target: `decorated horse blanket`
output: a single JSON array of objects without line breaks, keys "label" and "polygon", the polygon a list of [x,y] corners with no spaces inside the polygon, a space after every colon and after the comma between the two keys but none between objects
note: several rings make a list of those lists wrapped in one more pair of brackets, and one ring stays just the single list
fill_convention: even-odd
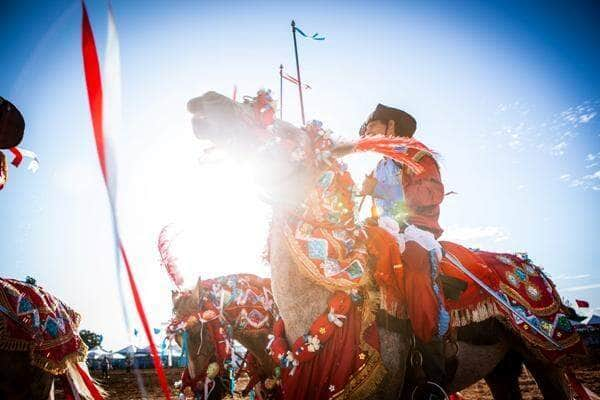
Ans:
[{"label": "decorated horse blanket", "polygon": [[[219,366],[229,365],[233,355],[233,337],[236,332],[243,332],[244,336],[256,337],[261,336],[267,338],[272,332],[279,315],[271,290],[271,281],[267,278],[263,278],[250,274],[234,274],[202,281],[201,285],[199,303],[194,305],[188,312],[173,319],[167,329],[168,335],[184,334],[191,328],[201,323],[207,330],[215,350],[214,359]],[[207,371],[201,371],[192,381],[186,369],[182,378],[184,386],[195,387],[198,382],[207,382]],[[259,369],[255,365],[248,369],[252,386],[266,378],[259,373]],[[219,375],[226,380],[231,378],[228,371],[220,367]],[[182,292],[180,296],[191,296],[191,292]],[[183,344],[186,349],[188,344]]]},{"label": "decorated horse blanket", "polygon": [[60,300],[40,287],[12,279],[0,278],[0,349],[7,351],[28,351],[31,355],[32,364],[54,375],[59,375],[66,372],[68,362],[79,362],[84,361],[88,349],[79,336],[77,331],[81,316]]},{"label": "decorated horse blanket", "polygon": [[[463,265],[473,273],[487,286],[498,294],[509,305],[510,310],[496,301],[476,283],[452,265],[448,259],[444,258],[441,264],[441,272],[467,282],[467,288],[458,300],[446,299],[446,305],[451,314],[452,325],[458,327],[481,321],[494,316],[499,317],[508,326],[522,337],[529,346],[536,349],[551,362],[558,362],[570,355],[584,354],[584,349],[579,336],[567,317],[566,309],[550,278],[523,253],[514,254],[489,252],[477,250],[473,251],[450,242],[442,242],[445,251],[450,252],[460,260]],[[538,327],[548,337],[561,346],[560,350],[528,324]]]}]

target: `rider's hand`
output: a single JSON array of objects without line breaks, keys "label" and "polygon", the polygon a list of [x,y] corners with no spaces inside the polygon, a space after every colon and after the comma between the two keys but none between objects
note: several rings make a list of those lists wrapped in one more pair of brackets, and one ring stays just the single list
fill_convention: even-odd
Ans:
[{"label": "rider's hand", "polygon": [[374,193],[376,186],[378,182],[377,179],[370,175],[368,175],[363,182],[362,189],[362,195],[366,196],[367,195],[371,195]]}]

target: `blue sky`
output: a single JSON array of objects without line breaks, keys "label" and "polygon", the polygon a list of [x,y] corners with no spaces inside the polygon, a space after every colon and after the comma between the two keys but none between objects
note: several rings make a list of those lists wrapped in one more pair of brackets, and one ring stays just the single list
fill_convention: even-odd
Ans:
[{"label": "blue sky", "polygon": [[[378,102],[405,108],[418,119],[417,137],[442,155],[442,173],[447,189],[459,192],[443,201],[441,222],[447,239],[485,249],[501,251],[525,251],[550,274],[568,299],[583,298],[600,307],[597,234],[600,221],[600,58],[595,41],[599,34],[600,7],[592,2],[452,2],[330,2],[270,3],[178,1],[129,2],[114,0],[113,6],[120,39],[123,89],[123,132],[119,145],[119,217],[122,231],[153,325],[157,326],[170,315],[170,285],[157,260],[156,241],[161,228],[172,221],[185,226],[186,236],[181,245],[188,275],[210,277],[232,272],[269,273],[258,260],[264,244],[269,209],[258,200],[248,178],[239,183],[235,162],[223,167],[201,167],[198,162],[198,145],[192,136],[185,101],[210,89],[230,94],[235,83],[240,94],[254,94],[259,87],[270,87],[278,94],[278,67],[281,62],[292,75],[294,69],[289,22],[293,17],[305,32],[318,32],[326,36],[325,42],[299,41],[303,79],[314,88],[305,95],[307,117],[321,119],[340,136],[353,137],[364,118]],[[104,333],[108,348],[123,345],[127,336],[120,312],[109,213],[94,148],[81,63],[79,1],[27,1],[4,4],[0,20],[0,94],[17,104],[26,117],[27,129],[23,146],[38,153],[42,166],[35,175],[23,168],[10,170],[9,183],[0,194],[2,276],[22,278],[29,274],[84,314],[83,326]],[[89,1],[88,8],[101,57],[106,43],[106,1]],[[299,123],[297,96],[293,86],[284,87],[284,118]],[[353,155],[348,161],[357,180],[374,165],[374,158]],[[240,247],[233,255],[224,244],[225,239],[238,241]]]}]

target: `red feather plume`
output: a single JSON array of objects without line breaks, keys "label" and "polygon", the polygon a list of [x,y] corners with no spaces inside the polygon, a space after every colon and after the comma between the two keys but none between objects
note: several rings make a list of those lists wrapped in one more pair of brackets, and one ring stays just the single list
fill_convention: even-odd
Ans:
[{"label": "red feather plume", "polygon": [[171,223],[162,229],[159,235],[158,244],[158,248],[161,259],[161,265],[163,265],[174,284],[180,289],[184,281],[177,265],[178,260],[176,256],[170,252],[170,248],[173,241],[177,235],[174,231],[174,226]]}]

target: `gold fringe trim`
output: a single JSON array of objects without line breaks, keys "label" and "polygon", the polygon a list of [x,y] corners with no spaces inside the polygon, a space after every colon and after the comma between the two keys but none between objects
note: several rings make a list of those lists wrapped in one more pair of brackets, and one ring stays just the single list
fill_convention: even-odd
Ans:
[{"label": "gold fringe trim", "polygon": [[360,349],[367,355],[368,359],[366,363],[355,373],[351,377],[345,388],[341,393],[343,399],[358,400],[368,397],[375,392],[387,373],[387,371],[382,362],[380,352],[364,340],[364,333],[376,320],[375,316],[381,300],[380,295],[373,281],[369,277],[364,293],[363,307],[361,319],[360,344]]},{"label": "gold fringe trim", "polygon": [[6,321],[5,317],[0,316],[0,350],[9,351],[29,351],[33,345],[31,341],[26,340],[22,339],[11,338],[6,327]]},{"label": "gold fringe trim", "polygon": [[451,326],[456,327],[462,327],[476,322],[480,322],[496,316],[502,315],[496,304],[493,300],[485,300],[472,307],[454,310],[451,311]]},{"label": "gold fringe trim", "polygon": [[532,313],[538,316],[546,316],[554,314],[559,311],[560,307],[560,302],[553,295],[553,303],[545,307],[537,308],[531,306],[530,302],[519,294],[519,293],[509,286],[503,283],[500,283],[500,289],[506,294],[516,300],[522,305],[527,307]]},{"label": "gold fringe trim", "polygon": [[54,361],[43,356],[32,350],[30,354],[31,356],[31,361],[32,365],[36,366],[53,375],[63,375],[68,369],[67,363],[75,363],[84,362],[87,356],[88,350],[87,346],[82,340],[78,350],[65,356],[61,361]]}]

